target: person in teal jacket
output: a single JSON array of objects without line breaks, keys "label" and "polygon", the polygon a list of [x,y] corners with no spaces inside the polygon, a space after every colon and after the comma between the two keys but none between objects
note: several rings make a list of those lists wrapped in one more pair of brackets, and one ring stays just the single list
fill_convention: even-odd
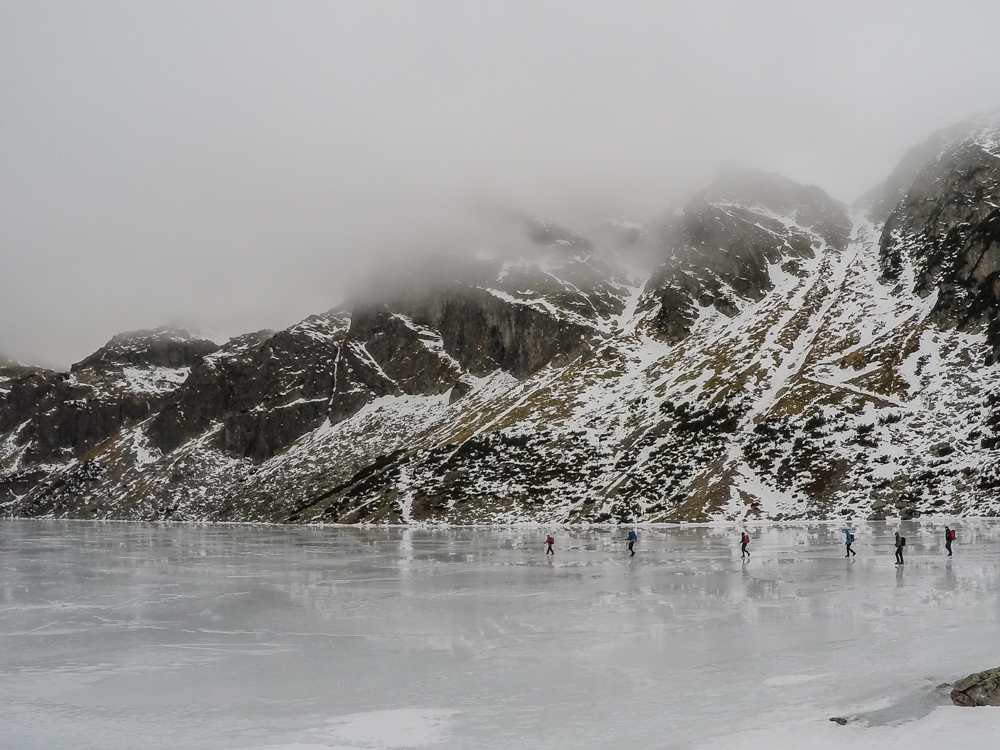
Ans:
[{"label": "person in teal jacket", "polygon": [[844,528],[845,537],[846,551],[845,557],[856,556],[856,552],[852,550],[852,545],[854,541],[854,535],[850,529]]}]

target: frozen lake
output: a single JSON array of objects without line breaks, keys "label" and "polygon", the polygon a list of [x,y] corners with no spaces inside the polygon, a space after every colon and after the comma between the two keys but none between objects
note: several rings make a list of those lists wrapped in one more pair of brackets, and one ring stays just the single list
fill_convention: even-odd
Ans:
[{"label": "frozen lake", "polygon": [[[48,521],[0,521],[0,747],[13,750],[173,748],[319,750],[330,748],[712,748],[941,747],[972,740],[994,747],[1000,736],[1000,708],[958,709],[934,686],[1000,663],[1000,522],[959,521],[955,558],[944,558],[940,522],[902,523],[909,544],[905,568],[892,565],[892,523],[858,527],[857,558],[847,562],[838,526],[820,524],[751,526],[753,560],[742,565],[734,529],[704,526],[641,529],[636,558],[626,558],[623,529],[556,530],[556,557],[543,556],[544,529],[392,529],[142,525]],[[828,722],[832,715],[852,718],[846,727]]]}]

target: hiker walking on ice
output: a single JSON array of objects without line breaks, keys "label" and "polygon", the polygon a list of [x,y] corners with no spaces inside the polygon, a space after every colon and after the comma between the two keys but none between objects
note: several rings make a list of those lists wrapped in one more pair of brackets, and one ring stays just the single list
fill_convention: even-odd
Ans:
[{"label": "hiker walking on ice", "polygon": [[854,540],[854,536],[851,530],[847,528],[844,529],[845,536],[846,552],[845,557],[856,556],[856,552],[853,551],[852,546]]},{"label": "hiker walking on ice", "polygon": [[549,534],[546,538],[545,543],[547,546],[545,554],[548,555],[550,554],[554,556],[554,552],[553,547],[555,539]]},{"label": "hiker walking on ice", "polygon": [[895,564],[900,565],[904,564],[903,549],[906,543],[905,537],[900,536],[898,530],[895,534],[895,556],[896,560]]},{"label": "hiker walking on ice", "polygon": [[955,539],[955,531],[951,529],[946,524],[945,529],[945,547],[947,551],[947,556],[952,556],[952,543]]},{"label": "hiker walking on ice", "polygon": [[741,559],[745,558],[746,559],[750,559],[750,554],[748,550],[748,545],[750,541],[750,537],[745,530],[741,534]]},{"label": "hiker walking on ice", "polygon": [[629,530],[627,538],[627,548],[630,553],[630,556],[635,556],[634,545],[637,540],[637,535],[635,530]]}]

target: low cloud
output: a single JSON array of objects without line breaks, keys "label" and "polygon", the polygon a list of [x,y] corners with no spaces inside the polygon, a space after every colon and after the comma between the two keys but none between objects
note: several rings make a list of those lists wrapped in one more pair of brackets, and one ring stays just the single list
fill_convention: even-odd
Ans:
[{"label": "low cloud", "polygon": [[937,128],[1000,103],[1000,52],[991,31],[1000,25],[1000,8],[987,4],[883,3],[662,3],[516,2],[486,6],[461,2],[383,3],[52,4],[41,2],[0,4],[0,350],[18,359],[64,366],[83,357],[119,331],[183,322],[224,336],[258,328],[280,328],[350,297],[360,281],[415,249],[467,247],[477,241],[492,210],[548,215],[584,230],[610,216],[648,219],[706,183],[721,164],[736,162],[777,171],[849,201],[886,176],[905,150]]}]

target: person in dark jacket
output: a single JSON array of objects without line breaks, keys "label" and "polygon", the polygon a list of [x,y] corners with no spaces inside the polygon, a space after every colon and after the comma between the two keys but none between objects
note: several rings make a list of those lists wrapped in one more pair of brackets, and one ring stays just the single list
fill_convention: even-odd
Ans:
[{"label": "person in dark jacket", "polygon": [[637,533],[633,530],[628,531],[627,541],[628,543],[627,548],[630,553],[630,556],[635,556],[634,545],[637,540]]},{"label": "person in dark jacket", "polygon": [[743,558],[750,559],[750,554],[748,550],[748,545],[750,541],[748,534],[744,530],[741,534],[741,559]]},{"label": "person in dark jacket", "polygon": [[945,530],[945,545],[947,552],[947,556],[952,556],[952,543],[955,536],[955,532],[946,525]]},{"label": "person in dark jacket", "polygon": [[905,537],[900,536],[898,530],[895,534],[895,553],[896,563],[894,564],[900,565],[904,564],[903,552],[903,548],[905,545]]}]

